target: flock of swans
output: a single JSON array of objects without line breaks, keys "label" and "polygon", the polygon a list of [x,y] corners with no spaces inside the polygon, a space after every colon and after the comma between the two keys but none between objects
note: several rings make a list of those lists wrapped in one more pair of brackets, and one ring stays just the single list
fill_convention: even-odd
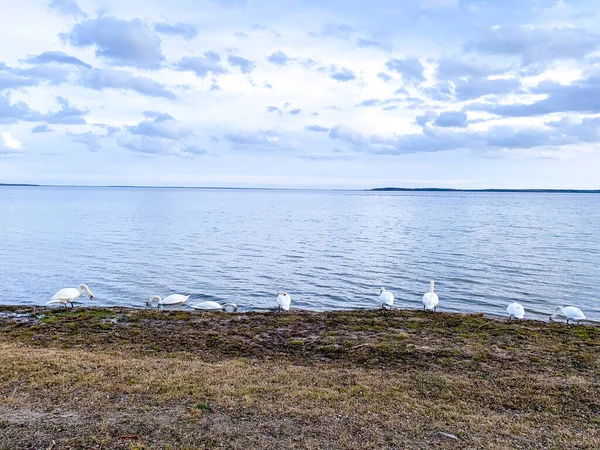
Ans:
[{"label": "flock of swans", "polygon": [[[47,304],[61,304],[66,307],[68,303],[74,308],[74,302],[85,293],[92,301],[94,296],[86,284],[82,284],[77,288],[64,288],[58,291]],[[579,323],[587,318],[579,308],[572,306],[556,306],[550,320],[555,320],[559,314],[566,318],[567,323],[571,321]],[[181,305],[187,304],[190,295],[172,294],[163,299],[159,296],[154,296],[147,300],[146,305],[150,307],[156,302],[158,307]],[[237,311],[237,305],[233,303],[227,303],[221,304],[214,301],[207,301],[188,306],[194,309],[214,311],[220,310],[225,311],[232,310],[233,312]],[[439,296],[434,292],[435,282],[431,280],[429,290],[424,294],[422,300],[424,310],[435,312],[439,303]],[[382,309],[393,309],[395,298],[393,293],[382,287],[380,290],[379,301]],[[280,311],[289,311],[291,306],[291,296],[285,292],[278,292],[276,299],[276,309]],[[526,319],[524,307],[516,302],[512,302],[506,309],[510,319]]]}]

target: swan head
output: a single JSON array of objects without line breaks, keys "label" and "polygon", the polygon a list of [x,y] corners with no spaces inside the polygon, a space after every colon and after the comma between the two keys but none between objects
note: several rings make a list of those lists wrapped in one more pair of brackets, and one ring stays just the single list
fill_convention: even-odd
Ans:
[{"label": "swan head", "polygon": [[89,298],[89,299],[93,301],[93,295],[92,293],[86,284],[80,284],[80,287],[79,285],[78,289],[80,293],[85,293]]},{"label": "swan head", "polygon": [[381,287],[380,290],[380,295],[384,293],[385,291],[386,293],[386,289],[383,287]]},{"label": "swan head", "polygon": [[285,297],[285,296],[289,295],[287,293],[282,291],[283,292],[278,292],[278,296],[280,296],[280,295]]}]

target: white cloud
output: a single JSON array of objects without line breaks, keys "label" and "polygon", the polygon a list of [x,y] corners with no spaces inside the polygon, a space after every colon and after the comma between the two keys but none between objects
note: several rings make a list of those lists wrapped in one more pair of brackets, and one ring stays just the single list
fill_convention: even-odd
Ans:
[{"label": "white cloud", "polygon": [[22,149],[22,142],[12,136],[11,132],[2,132],[0,136],[1,138],[0,148],[0,152],[5,153],[14,153]]}]

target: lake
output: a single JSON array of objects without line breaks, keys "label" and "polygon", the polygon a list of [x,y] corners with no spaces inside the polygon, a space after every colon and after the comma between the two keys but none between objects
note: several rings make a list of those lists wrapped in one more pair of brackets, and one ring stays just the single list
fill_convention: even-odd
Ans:
[{"label": "lake", "polygon": [[292,308],[320,310],[378,307],[379,287],[385,287],[395,294],[397,307],[420,308],[422,294],[427,291],[429,280],[434,279],[440,300],[439,311],[483,312],[492,316],[503,316],[508,302],[522,302],[530,318],[547,319],[555,305],[577,305],[593,320],[600,320],[600,303],[596,291],[600,276],[600,194],[321,191],[142,188],[1,187],[0,192],[0,304],[44,305],[58,289],[87,283],[95,295],[94,305],[144,307],[149,296],[191,292],[190,303],[208,300],[236,302],[242,311],[273,306],[277,291],[285,290],[292,295]]}]

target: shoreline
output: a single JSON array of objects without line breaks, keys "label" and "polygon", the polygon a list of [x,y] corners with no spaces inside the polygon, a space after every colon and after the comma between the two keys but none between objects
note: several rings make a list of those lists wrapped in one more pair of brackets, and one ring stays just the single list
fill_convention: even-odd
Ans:
[{"label": "shoreline", "polygon": [[[380,308],[373,307],[318,310],[313,309],[293,308],[287,312],[277,310],[277,308],[259,307],[247,309],[239,308],[235,311],[204,310],[191,308],[188,304],[176,305],[168,305],[160,307],[142,305],[138,306],[101,306],[88,301],[75,301],[75,307],[57,305],[35,304],[0,304],[0,318],[3,313],[14,311],[21,311],[42,313],[44,311],[87,310],[103,310],[120,312],[127,311],[137,312],[142,311],[165,313],[171,312],[206,313],[223,313],[235,315],[254,314],[299,314],[358,313],[381,312]],[[501,308],[500,312],[466,312],[442,310],[438,310],[435,314],[478,317],[493,321],[510,323],[507,313]],[[554,321],[547,318],[552,315],[552,309],[543,314],[536,311],[537,319],[529,316],[525,319],[512,319],[513,323],[566,324],[566,318],[559,315]],[[423,313],[423,309],[415,307],[394,307],[385,310],[406,313]],[[578,325],[600,327],[600,321],[587,317]]]},{"label": "shoreline", "polygon": [[379,310],[271,313],[257,312],[233,313],[122,308],[86,308],[64,309],[0,305],[0,448],[48,448],[54,440],[56,448],[223,448],[536,448],[599,447],[600,399],[600,328],[587,325],[575,326],[531,320],[519,322],[462,314],[408,310]]}]

